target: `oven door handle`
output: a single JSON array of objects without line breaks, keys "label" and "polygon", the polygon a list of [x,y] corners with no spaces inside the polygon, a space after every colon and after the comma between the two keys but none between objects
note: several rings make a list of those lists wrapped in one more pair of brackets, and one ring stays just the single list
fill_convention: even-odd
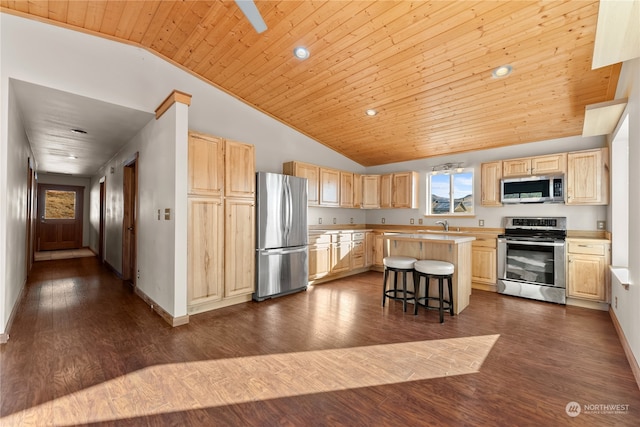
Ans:
[{"label": "oven door handle", "polygon": [[501,238],[499,240],[498,238],[498,243],[511,243],[520,245],[539,246],[564,246],[566,242],[541,242],[531,241],[517,240]]}]

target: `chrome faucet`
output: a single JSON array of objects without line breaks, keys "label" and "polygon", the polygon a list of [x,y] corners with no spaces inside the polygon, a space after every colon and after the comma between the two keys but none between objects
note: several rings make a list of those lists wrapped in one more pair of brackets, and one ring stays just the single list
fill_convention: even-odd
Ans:
[{"label": "chrome faucet", "polygon": [[445,232],[448,231],[449,231],[449,225],[447,220],[443,220],[445,221],[437,221],[436,224],[438,224],[442,225]]}]

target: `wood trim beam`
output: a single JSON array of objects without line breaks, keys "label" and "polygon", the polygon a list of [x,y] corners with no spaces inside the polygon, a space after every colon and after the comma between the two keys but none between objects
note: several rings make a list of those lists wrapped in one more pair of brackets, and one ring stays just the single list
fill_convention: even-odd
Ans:
[{"label": "wood trim beam", "polygon": [[155,111],[156,116],[156,120],[160,118],[173,104],[178,102],[186,105],[190,107],[192,95],[176,90],[174,90],[157,108]]},{"label": "wood trim beam", "polygon": [[587,105],[585,109],[585,113],[582,136],[584,137],[588,136],[605,135],[613,133],[627,104],[627,98],[619,99],[595,104]]}]

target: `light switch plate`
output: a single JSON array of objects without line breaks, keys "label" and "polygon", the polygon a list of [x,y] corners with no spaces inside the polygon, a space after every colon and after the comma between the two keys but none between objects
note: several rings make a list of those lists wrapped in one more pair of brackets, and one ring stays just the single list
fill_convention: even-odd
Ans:
[{"label": "light switch plate", "polygon": [[484,227],[484,220],[479,220],[479,225],[480,227]]},{"label": "light switch plate", "polygon": [[605,230],[606,225],[606,221],[602,220],[598,220],[597,223],[597,229],[600,230]]},{"label": "light switch plate", "polygon": [[322,222],[322,218],[320,218],[322,217],[318,218],[318,224],[320,224],[321,226]]},{"label": "light switch plate", "polygon": [[165,211],[165,220],[170,220],[171,218],[171,212],[170,208],[166,208]]},{"label": "light switch plate", "polygon": [[412,217],[410,220],[410,224],[413,225],[414,224],[414,220]]},{"label": "light switch plate", "polygon": [[419,225],[422,225],[423,224],[423,220],[421,217],[418,221]]},{"label": "light switch plate", "polygon": [[381,221],[382,224],[385,224],[385,218],[382,218]]}]

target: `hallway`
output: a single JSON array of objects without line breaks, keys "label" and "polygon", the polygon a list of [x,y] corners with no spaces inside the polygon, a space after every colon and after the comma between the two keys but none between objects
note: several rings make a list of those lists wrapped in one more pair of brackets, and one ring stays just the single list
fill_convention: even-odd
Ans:
[{"label": "hallway", "polygon": [[380,307],[380,273],[371,272],[312,287],[306,292],[260,303],[251,302],[191,317],[190,324],[176,328],[170,327],[94,257],[36,262],[7,345],[0,346],[1,424],[6,425],[193,425],[498,425],[568,425],[575,421],[564,412],[567,403],[629,405],[619,414],[579,414],[582,425],[634,426],[640,417],[640,395],[608,313],[502,296],[480,291],[473,293],[469,309],[440,325],[436,313],[403,314],[400,303]]}]

